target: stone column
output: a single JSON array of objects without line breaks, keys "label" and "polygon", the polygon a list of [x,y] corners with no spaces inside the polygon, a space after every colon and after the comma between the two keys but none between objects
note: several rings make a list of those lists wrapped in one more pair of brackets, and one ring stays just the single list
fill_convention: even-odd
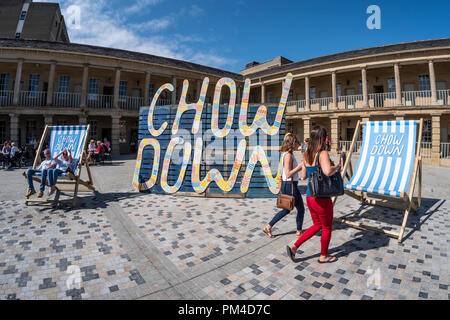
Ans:
[{"label": "stone column", "polygon": [[54,88],[55,76],[56,62],[51,62],[50,67],[49,79],[48,83],[48,87],[46,105],[48,105],[49,106],[53,104],[53,96]]},{"label": "stone column", "polygon": [[434,165],[438,166],[440,163],[440,114],[432,114],[432,144],[431,159],[432,165]]},{"label": "stone column", "polygon": [[331,154],[333,154],[333,155],[337,154],[337,151],[339,139],[339,121],[338,117],[333,117],[329,120],[331,120],[331,135],[330,139],[331,145]]},{"label": "stone column", "polygon": [[333,70],[332,75],[332,109],[337,109],[337,93],[336,76],[336,72],[334,71]]},{"label": "stone column", "polygon": [[310,134],[311,119],[309,118],[304,118],[304,139],[309,138]]},{"label": "stone column", "polygon": [[[310,80],[309,76],[306,76],[305,79],[305,111],[310,111]],[[309,137],[309,128],[308,130],[308,135],[304,137]]]},{"label": "stone column", "polygon": [[172,105],[176,105],[177,89],[177,80],[175,76],[173,76],[172,79],[172,84],[174,89],[172,93],[172,97],[171,99]]},{"label": "stone column", "polygon": [[261,87],[261,103],[264,104],[266,100],[266,91],[265,84],[262,84]]},{"label": "stone column", "polygon": [[402,105],[401,86],[401,81],[400,74],[399,65],[400,64],[396,63],[394,65],[395,78],[396,94],[396,104],[397,106],[401,106]]},{"label": "stone column", "polygon": [[80,107],[86,107],[87,105],[88,87],[88,79],[89,67],[86,63],[83,67],[82,86],[81,94],[81,98]]},{"label": "stone column", "polygon": [[145,77],[144,94],[144,104],[145,106],[149,106],[151,101],[150,102],[149,91],[150,83],[151,79],[151,75],[150,71],[147,70],[145,73]]},{"label": "stone column", "polygon": [[120,153],[120,140],[119,142],[120,134],[120,115],[116,114],[114,114],[110,117],[112,117],[112,135],[111,133],[112,154],[116,156],[121,154]]},{"label": "stone column", "polygon": [[118,108],[119,106],[119,96],[120,80],[121,68],[119,67],[118,66],[115,70],[115,80],[114,89],[113,106],[114,108]]},{"label": "stone column", "polygon": [[430,80],[431,96],[431,104],[433,105],[437,105],[437,100],[436,81],[435,76],[434,65],[432,60],[430,60],[428,64],[429,64],[429,76]]},{"label": "stone column", "polygon": [[363,108],[367,108],[369,107],[368,98],[367,78],[367,72],[366,67],[363,67],[361,70],[362,80],[363,98]]},{"label": "stone column", "polygon": [[19,143],[19,119],[18,115],[14,114],[10,113],[12,114],[9,114],[10,118],[10,141],[15,141],[17,146]]},{"label": "stone column", "polygon": [[16,74],[14,86],[13,103],[13,105],[18,105],[19,103],[20,89],[21,77],[22,75],[23,59],[19,59],[17,63]]}]

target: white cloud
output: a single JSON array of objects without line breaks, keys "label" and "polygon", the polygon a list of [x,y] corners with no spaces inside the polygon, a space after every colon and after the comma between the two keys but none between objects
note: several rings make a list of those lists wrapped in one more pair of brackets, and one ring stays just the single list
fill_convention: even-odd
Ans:
[{"label": "white cloud", "polygon": [[125,12],[129,14],[130,13],[136,13],[140,11],[149,6],[154,5],[160,2],[160,0],[136,0],[133,5],[125,9]]},{"label": "white cloud", "polygon": [[196,17],[195,18],[203,15],[204,13],[204,9],[201,8],[195,4],[189,8],[189,13],[192,17]]},{"label": "white cloud", "polygon": [[168,28],[173,22],[173,18],[171,17],[165,17],[163,18],[157,19],[153,19],[142,23],[129,25],[132,27],[132,28],[139,32],[146,31],[161,31]]},{"label": "white cloud", "polygon": [[[66,19],[66,9],[72,5],[79,6],[81,15],[79,29],[69,28],[68,32],[71,42],[106,47],[115,48],[145,53],[188,61],[219,68],[224,67],[235,61],[214,53],[208,54],[201,52],[189,44],[207,41],[198,36],[178,34],[158,34],[159,31],[166,30],[175,25],[177,20],[182,18],[182,14],[202,14],[201,10],[187,11],[181,11],[164,17],[152,19],[141,23],[131,23],[126,20],[130,17],[125,10],[114,10],[108,0],[60,0],[59,2]],[[128,10],[148,5],[155,4],[163,0],[137,0]],[[45,2],[54,2],[57,0],[39,0]]]}]

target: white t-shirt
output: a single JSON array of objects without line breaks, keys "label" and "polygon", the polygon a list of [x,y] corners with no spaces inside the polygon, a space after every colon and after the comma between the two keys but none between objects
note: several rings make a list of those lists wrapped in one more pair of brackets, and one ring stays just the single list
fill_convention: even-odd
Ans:
[{"label": "white t-shirt", "polygon": [[[294,174],[291,178],[287,178],[284,169],[284,156],[289,152],[285,152],[282,154],[283,160],[282,178],[282,181],[298,181],[298,173]],[[298,166],[298,164],[294,156],[295,155],[292,155],[293,159],[293,167],[291,168],[294,168]]]},{"label": "white t-shirt", "polygon": [[58,159],[56,162],[56,168],[61,170],[65,172],[67,171],[67,170],[71,165],[71,161],[66,161]]},{"label": "white t-shirt", "polygon": [[43,170],[48,169],[51,164],[55,162],[51,159],[50,160],[46,160],[42,161],[39,167],[38,166],[38,170]]},{"label": "white t-shirt", "polygon": [[10,153],[10,157],[13,158],[18,151],[19,153],[19,148],[17,146],[13,146],[11,149]]}]

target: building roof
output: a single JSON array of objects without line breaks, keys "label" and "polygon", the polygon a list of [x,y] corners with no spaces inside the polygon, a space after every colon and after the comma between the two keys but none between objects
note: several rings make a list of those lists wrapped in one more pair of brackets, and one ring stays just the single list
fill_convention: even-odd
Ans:
[{"label": "building roof", "polygon": [[361,57],[379,54],[393,53],[412,50],[416,50],[437,48],[450,47],[450,38],[444,38],[442,39],[424,40],[420,41],[408,42],[372,47],[333,54],[296,62],[284,64],[280,66],[257,72],[248,74],[247,77],[252,78],[257,78],[295,69],[323,63],[339,61],[339,60],[361,58]]},{"label": "building roof", "polygon": [[200,72],[222,77],[228,77],[237,80],[243,80],[243,78],[240,74],[185,61],[148,54],[118,49],[96,46],[72,43],[52,42],[48,41],[34,40],[12,39],[0,38],[0,48],[8,48],[31,49],[70,52],[75,53],[101,55],[101,56],[139,61],[150,63]]},{"label": "building roof", "polygon": [[219,77],[229,77],[233,79],[242,81],[246,78],[257,78],[270,75],[323,63],[339,61],[339,60],[360,58],[371,55],[402,52],[406,51],[450,47],[450,38],[416,41],[379,46],[361,49],[343,52],[286,64],[246,75],[245,77],[240,74],[185,61],[148,54],[117,49],[80,44],[43,41],[39,40],[7,39],[0,37],[0,47],[13,48],[24,48],[71,52],[85,54],[90,54],[145,62],[215,75]]}]

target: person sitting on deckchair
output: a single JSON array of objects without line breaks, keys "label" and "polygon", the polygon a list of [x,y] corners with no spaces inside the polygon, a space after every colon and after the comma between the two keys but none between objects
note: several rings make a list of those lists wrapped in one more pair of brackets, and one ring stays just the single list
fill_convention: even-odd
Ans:
[{"label": "person sitting on deckchair", "polygon": [[56,165],[51,157],[51,153],[49,149],[45,149],[44,152],[45,160],[41,162],[40,166],[36,169],[28,169],[26,173],[27,177],[28,183],[29,188],[26,195],[27,198],[36,193],[33,183],[33,176],[37,173],[41,173],[41,180],[40,191],[37,198],[41,198],[43,196],[47,179],[48,169],[53,169]]},{"label": "person sitting on deckchair", "polygon": [[[49,169],[48,172],[48,177],[50,189],[48,194],[49,196],[53,194],[56,190],[55,186],[57,181],[57,178],[64,173],[72,171],[71,167],[73,160],[72,155],[70,150],[66,149],[63,150],[63,151],[56,156],[53,160],[54,160],[56,164],[56,168],[54,169]],[[58,158],[62,155],[62,160]]]}]

